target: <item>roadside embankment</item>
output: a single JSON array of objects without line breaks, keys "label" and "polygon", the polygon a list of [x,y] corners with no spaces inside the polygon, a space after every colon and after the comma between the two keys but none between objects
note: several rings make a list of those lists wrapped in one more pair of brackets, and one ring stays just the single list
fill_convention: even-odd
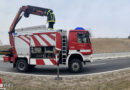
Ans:
[{"label": "roadside embankment", "polygon": [[59,81],[54,80],[54,77],[46,76],[34,76],[28,75],[12,74],[0,73],[0,77],[3,79],[3,83],[7,84],[7,90],[130,90],[130,68],[124,70],[116,71],[105,73],[89,75],[81,76],[75,76],[63,77],[63,80]]},{"label": "roadside embankment", "polygon": [[92,44],[94,52],[95,53],[111,53],[126,52],[130,52],[130,39],[124,38],[96,38],[92,39]]}]

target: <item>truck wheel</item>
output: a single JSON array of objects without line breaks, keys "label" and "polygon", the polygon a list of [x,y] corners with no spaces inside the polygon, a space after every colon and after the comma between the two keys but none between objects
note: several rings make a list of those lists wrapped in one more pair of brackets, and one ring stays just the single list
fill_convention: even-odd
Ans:
[{"label": "truck wheel", "polygon": [[29,67],[27,62],[25,62],[27,61],[23,59],[19,59],[18,61],[17,59],[16,65],[16,69],[21,72],[25,72],[28,71],[28,67]]},{"label": "truck wheel", "polygon": [[81,72],[83,68],[82,62],[78,59],[74,59],[70,61],[69,64],[69,68],[70,72],[75,73]]},{"label": "truck wheel", "polygon": [[29,70],[31,70],[35,68],[35,65],[29,65]]}]

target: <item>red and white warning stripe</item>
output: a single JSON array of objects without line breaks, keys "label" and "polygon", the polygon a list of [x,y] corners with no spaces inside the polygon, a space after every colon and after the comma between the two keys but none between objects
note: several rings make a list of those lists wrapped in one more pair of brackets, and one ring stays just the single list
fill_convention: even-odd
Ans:
[{"label": "red and white warning stripe", "polygon": [[55,34],[43,34],[39,35],[32,35],[31,38],[31,45],[34,46],[51,46],[55,45],[56,41],[55,43]]},{"label": "red and white warning stripe", "polygon": [[51,39],[48,35],[41,35],[42,37],[46,39],[51,46],[54,45],[55,45],[55,41],[52,37]]},{"label": "red and white warning stripe", "polygon": [[30,64],[35,65],[56,65],[57,64],[56,60],[52,59],[31,59],[30,62]]},{"label": "red and white warning stripe", "polygon": [[3,88],[5,86],[2,84],[0,84],[0,88]]},{"label": "red and white warning stripe", "polygon": [[17,37],[22,40],[27,44],[30,45],[30,40],[26,37],[28,36],[21,36],[21,35]]},{"label": "red and white warning stripe", "polygon": [[4,86],[2,83],[2,79],[0,77],[0,88],[3,88]]},{"label": "red and white warning stripe", "polygon": [[26,37],[30,42],[30,37],[27,35],[25,35],[25,39]]},{"label": "red and white warning stripe", "polygon": [[30,46],[30,39],[31,41],[31,45],[34,46],[51,46],[55,45],[56,41],[55,43],[56,34],[41,34],[37,35],[31,35],[31,40],[30,37],[26,35],[22,36],[23,35],[19,35],[18,38],[22,40],[27,44]]},{"label": "red and white warning stripe", "polygon": [[46,40],[43,36],[39,35],[39,36],[47,46],[51,46],[51,44],[47,41],[49,40]]},{"label": "red and white warning stripe", "polygon": [[[33,35],[31,37],[32,38],[32,42],[34,42],[33,44],[31,43],[32,46],[41,46],[41,44],[38,39],[35,37],[36,35]],[[33,45],[34,44],[34,45]]]},{"label": "red and white warning stripe", "polygon": [[[37,45],[39,46],[43,45],[41,46],[47,46],[47,45],[38,35],[34,35],[33,39],[35,43],[36,47]],[[36,38],[37,40],[37,42],[41,43],[38,45],[37,43],[35,42],[36,41]],[[35,38],[34,40],[34,38],[34,36]]]}]

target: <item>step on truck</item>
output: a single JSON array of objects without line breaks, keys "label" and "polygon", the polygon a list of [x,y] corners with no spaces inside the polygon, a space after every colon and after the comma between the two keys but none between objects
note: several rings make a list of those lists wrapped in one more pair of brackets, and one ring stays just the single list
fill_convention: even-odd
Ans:
[{"label": "step on truck", "polygon": [[10,43],[12,48],[9,50],[11,50],[10,53],[12,54],[8,54],[3,57],[4,58],[4,62],[8,62],[13,63],[13,67],[17,69],[18,71],[23,72],[27,71],[37,65],[65,65],[70,69],[68,70],[75,73],[77,72],[81,72],[83,68],[83,64],[86,64],[86,62],[92,62],[92,54],[93,52],[91,43],[88,31],[82,28],[78,28],[71,30],[61,30],[63,29],[55,30],[48,30],[45,25],[29,27],[26,28],[16,29],[15,28],[17,24],[23,16],[24,14],[24,17],[29,17],[31,13],[32,14],[42,16],[46,16],[46,14],[49,9],[39,7],[31,6],[24,6],[22,7],[21,7],[16,16],[10,28],[9,35]]}]

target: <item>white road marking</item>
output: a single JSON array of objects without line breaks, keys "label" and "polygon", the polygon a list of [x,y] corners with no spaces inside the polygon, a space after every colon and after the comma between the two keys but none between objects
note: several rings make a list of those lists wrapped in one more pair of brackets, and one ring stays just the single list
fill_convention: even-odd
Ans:
[{"label": "white road marking", "polygon": [[98,65],[103,65],[108,63],[94,63],[96,64],[89,64],[91,65],[95,65],[93,66]]}]

